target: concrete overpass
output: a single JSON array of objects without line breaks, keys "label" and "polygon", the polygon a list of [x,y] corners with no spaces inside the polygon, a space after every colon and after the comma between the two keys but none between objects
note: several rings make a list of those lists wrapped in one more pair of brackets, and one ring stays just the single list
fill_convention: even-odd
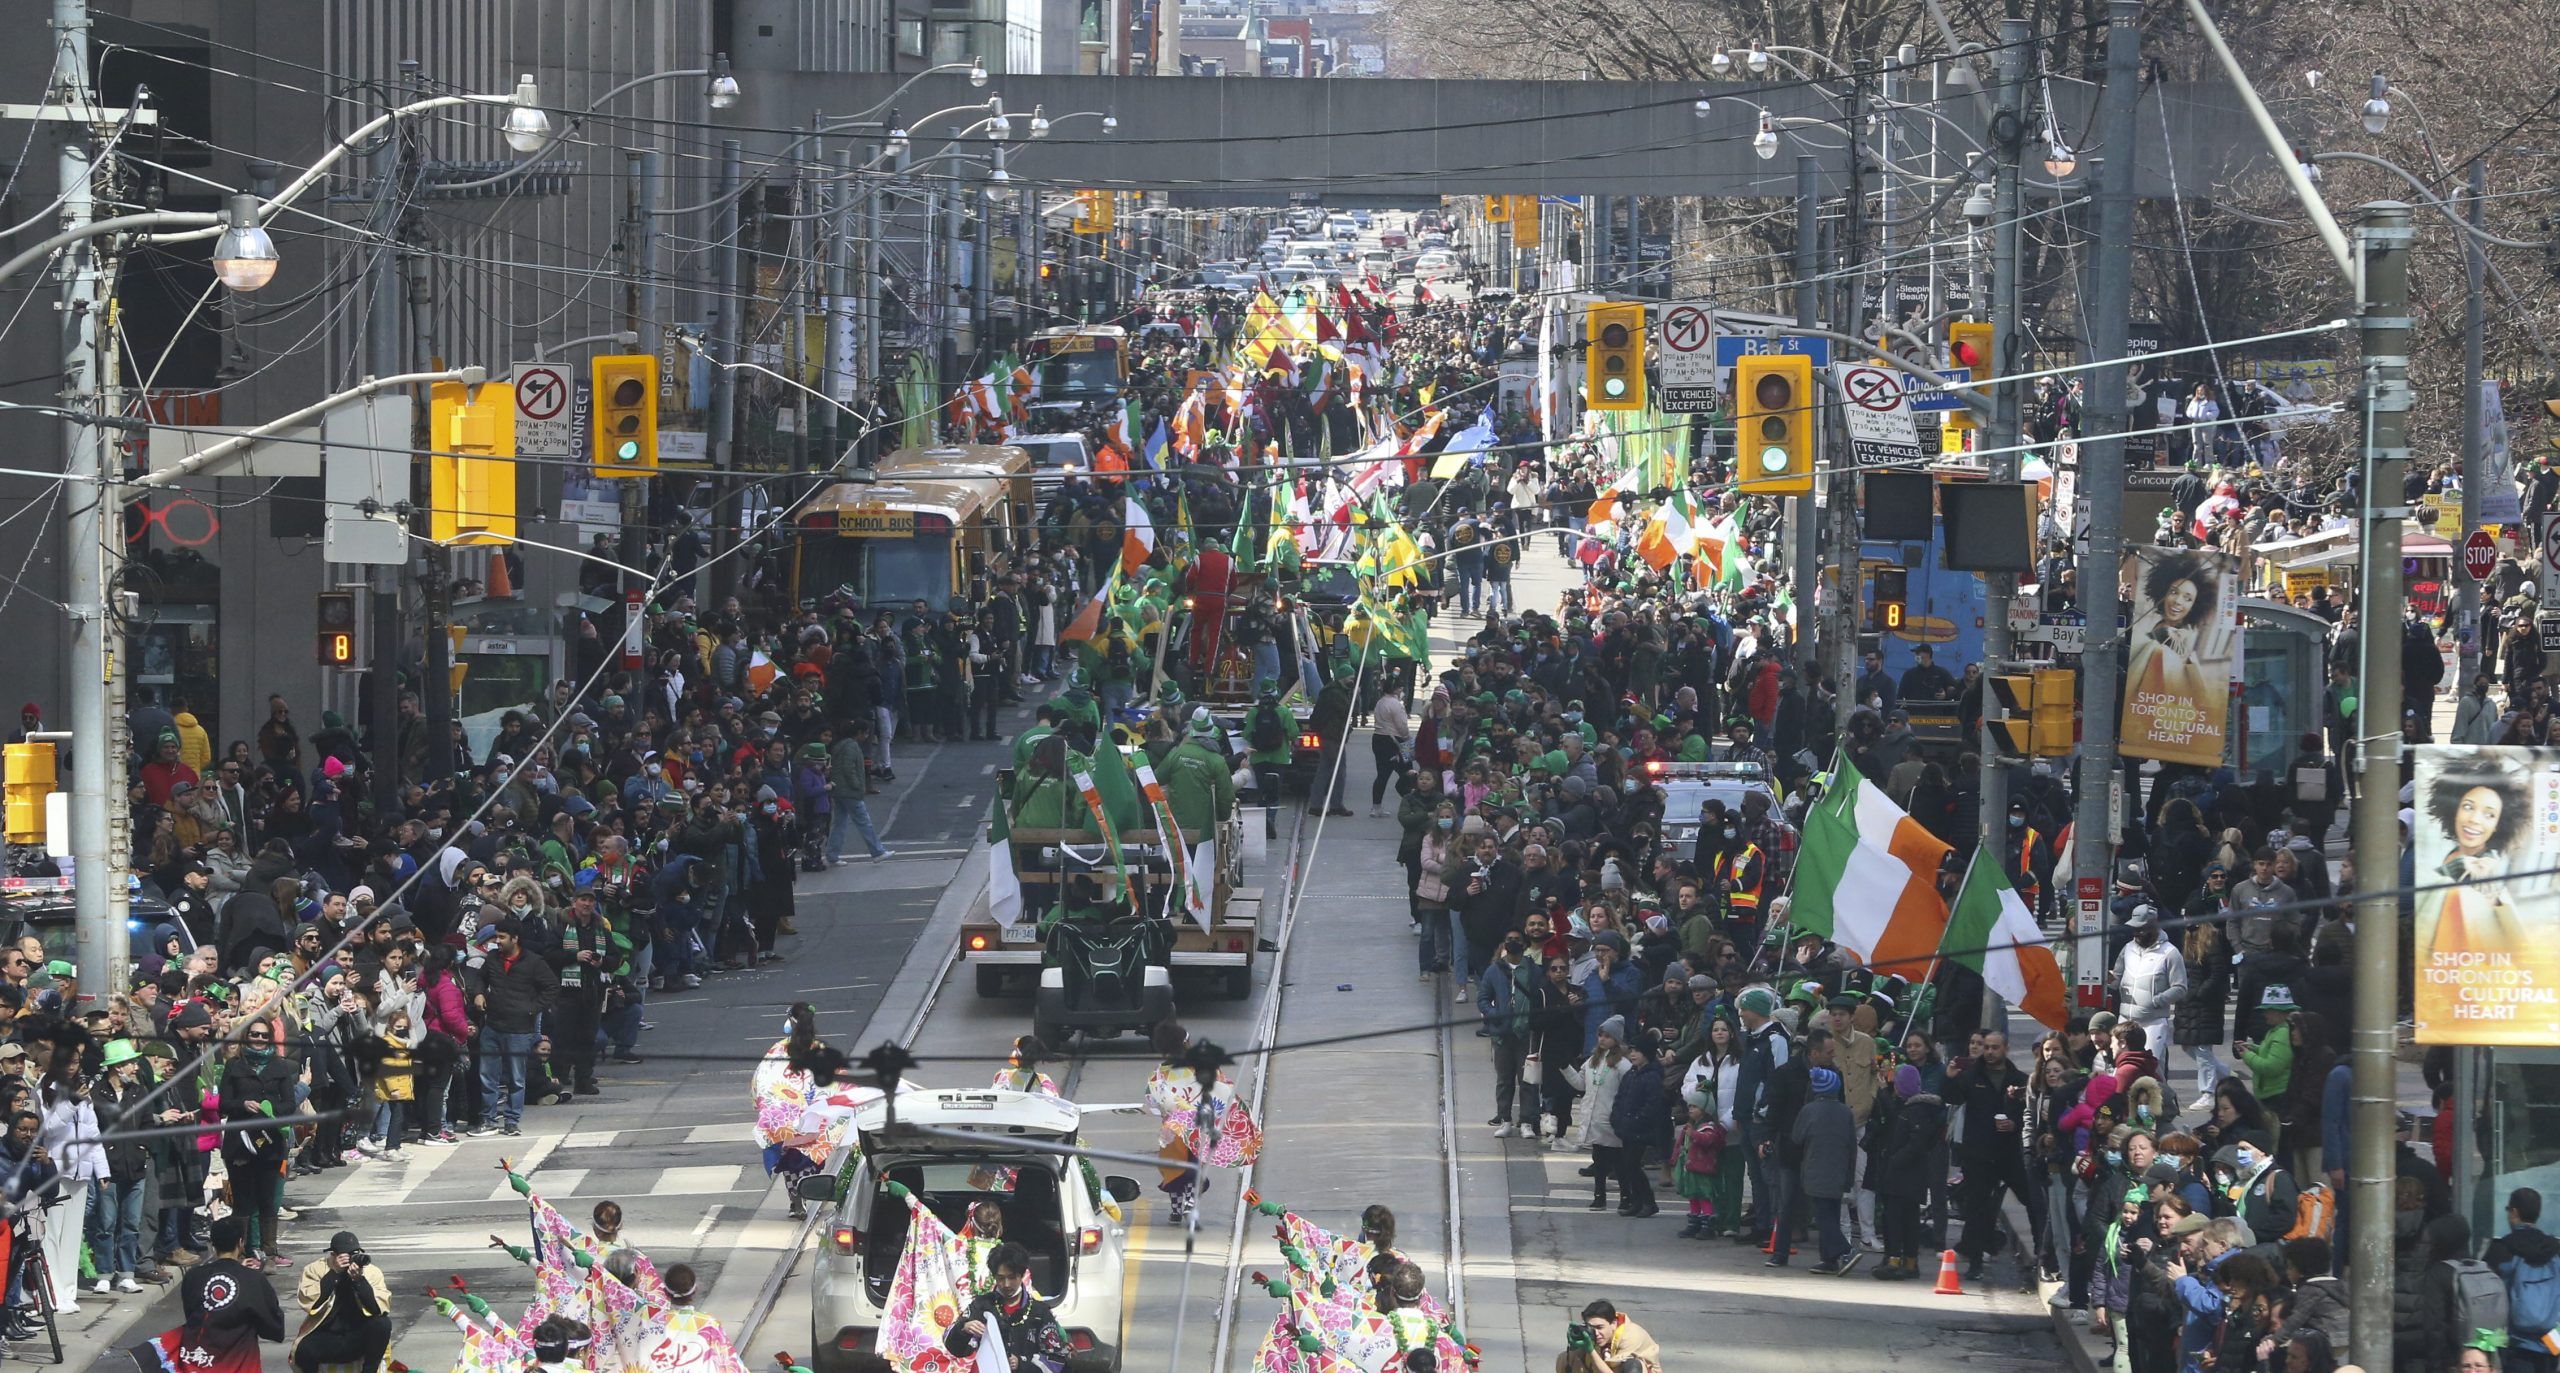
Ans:
[{"label": "concrete overpass", "polygon": [[[1007,166],[1020,184],[1165,192],[1180,206],[1273,205],[1301,191],[1333,204],[1416,203],[1447,195],[1519,194],[1792,198],[1796,155],[1819,157],[1831,192],[1845,171],[1845,141],[1836,129],[1787,127],[1778,157],[1762,161],[1751,147],[1761,108],[1780,118],[1839,119],[1838,85],[1596,81],[1156,78],[1004,75],[978,89],[957,75],[919,79],[896,103],[907,120],[1000,95],[1015,125]],[[2243,171],[2270,165],[2235,96],[2221,83],[2172,83],[2146,88],[2138,118],[2141,197],[2168,198],[2173,159],[2180,191],[2189,198],[2217,193]],[[818,114],[861,112],[890,98],[903,81],[895,75],[758,72],[737,108],[711,116],[745,140],[751,175],[758,155],[773,156]],[[2051,85],[2065,135],[2083,149],[2082,179],[2093,155],[2095,87],[2056,78]],[[1905,148],[1925,149],[1933,125],[1940,131],[1941,166],[1952,174],[1967,151],[1962,137],[1927,115],[1902,114]],[[1117,134],[1103,135],[1098,119],[1074,119],[1037,144],[1027,140],[1026,119],[1036,104],[1053,118],[1080,110],[1116,115]],[[1974,140],[1983,141],[1981,101],[1949,97],[1933,107]],[[920,157],[977,116],[974,112],[909,129]],[[2028,138],[2030,195],[2051,197],[2051,182],[2038,189],[2040,139]],[[1712,103],[1702,119],[1693,106],[1702,95]],[[2160,139],[2164,103],[2171,142]]]}]

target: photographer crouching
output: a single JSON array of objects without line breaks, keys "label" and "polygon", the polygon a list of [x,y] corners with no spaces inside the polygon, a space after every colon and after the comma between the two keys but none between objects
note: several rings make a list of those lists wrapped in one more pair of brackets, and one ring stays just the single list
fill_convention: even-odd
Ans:
[{"label": "photographer crouching", "polygon": [[306,1315],[292,1352],[292,1363],[299,1373],[316,1373],[325,1365],[351,1364],[363,1373],[376,1373],[388,1349],[392,1328],[388,1307],[389,1292],[383,1270],[373,1265],[353,1232],[339,1231],[332,1237],[327,1255],[304,1268],[296,1293]]}]

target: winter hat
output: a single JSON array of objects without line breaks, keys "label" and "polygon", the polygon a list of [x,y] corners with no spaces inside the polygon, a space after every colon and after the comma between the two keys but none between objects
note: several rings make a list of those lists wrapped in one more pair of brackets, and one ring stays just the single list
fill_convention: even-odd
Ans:
[{"label": "winter hat", "polygon": [[1765,986],[1755,985],[1744,990],[1737,999],[1738,1010],[1766,1017],[1774,1014],[1778,1008],[1778,998],[1773,990]]},{"label": "winter hat", "polygon": [[324,777],[334,780],[343,776],[346,772],[346,765],[333,755],[323,760],[322,769]]},{"label": "winter hat", "polygon": [[1712,992],[1716,985],[1714,979],[1704,974],[1693,974],[1687,980],[1686,985],[1691,992]]},{"label": "winter hat", "polygon": [[1624,1015],[1612,1015],[1603,1021],[1598,1028],[1597,1034],[1625,1044],[1627,1027]]},{"label": "winter hat", "polygon": [[2271,984],[2262,989],[2258,1005],[2262,1011],[2281,1011],[2290,1012],[2299,1008],[2288,984]]},{"label": "winter hat", "polygon": [[1837,1095],[1841,1090],[1841,1079],[1838,1072],[1830,1068],[1814,1067],[1808,1070],[1808,1084],[1813,1094],[1818,1098],[1827,1098]]},{"label": "winter hat", "polygon": [[1907,1100],[1921,1093],[1923,1086],[1922,1074],[1916,1066],[1907,1063],[1897,1067],[1894,1078],[1894,1090],[1898,1100]]}]

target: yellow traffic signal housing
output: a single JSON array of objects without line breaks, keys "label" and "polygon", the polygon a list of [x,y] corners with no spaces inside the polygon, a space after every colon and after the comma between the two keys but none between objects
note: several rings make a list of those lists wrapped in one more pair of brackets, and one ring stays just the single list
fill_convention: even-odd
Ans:
[{"label": "yellow traffic signal housing", "polygon": [[1592,303],[1586,315],[1587,347],[1585,362],[1587,409],[1606,411],[1640,411],[1646,408],[1645,361],[1645,307],[1639,303]]},{"label": "yellow traffic signal housing", "polygon": [[1485,219],[1491,223],[1508,223],[1512,221],[1513,206],[1511,197],[1504,195],[1484,196],[1483,205]]},{"label": "yellow traffic signal housing", "polygon": [[57,788],[56,746],[49,742],[10,744],[5,747],[5,833],[8,843],[39,844],[45,840],[45,797]]},{"label": "yellow traffic signal housing", "polygon": [[[1993,374],[1994,326],[1987,322],[1951,321],[1946,326],[1948,367],[1970,369],[1971,381],[1962,389],[1987,401],[1991,393],[1988,383]],[[1975,428],[1978,422],[1970,409],[1957,409],[1945,413],[1946,427],[1960,430]]]},{"label": "yellow traffic signal housing", "polygon": [[1542,221],[1539,201],[1536,196],[1510,196],[1509,222],[1511,223],[1512,243],[1515,248],[1533,248],[1542,244]]},{"label": "yellow traffic signal housing", "polygon": [[1083,234],[1103,234],[1111,232],[1116,227],[1116,196],[1112,191],[1087,190],[1077,192],[1079,207],[1073,226],[1075,232]]},{"label": "yellow traffic signal housing", "polygon": [[2023,759],[2034,755],[2033,722],[2036,682],[2032,674],[1994,674],[1986,678],[1997,713],[1986,715],[1986,721],[1996,746],[2003,757]]},{"label": "yellow traffic signal housing", "polygon": [[437,543],[498,544],[513,542],[516,536],[515,393],[511,383],[487,382],[473,388],[457,381],[434,383],[430,394],[431,536]]},{"label": "yellow traffic signal housing", "polygon": [[1818,417],[1811,358],[1801,354],[1746,354],[1737,360],[1734,372],[1734,411],[1737,440],[1736,485],[1743,493],[1757,495],[1810,495],[1814,488],[1815,438]]},{"label": "yellow traffic signal housing", "polygon": [[642,478],[658,474],[658,359],[653,355],[608,355],[591,360],[592,472],[603,478]]},{"label": "yellow traffic signal housing", "polygon": [[2072,753],[2077,741],[2076,673],[2068,669],[2040,669],[2034,672],[2034,699],[2031,714],[2032,726],[2030,742],[2035,756],[2060,757]]}]

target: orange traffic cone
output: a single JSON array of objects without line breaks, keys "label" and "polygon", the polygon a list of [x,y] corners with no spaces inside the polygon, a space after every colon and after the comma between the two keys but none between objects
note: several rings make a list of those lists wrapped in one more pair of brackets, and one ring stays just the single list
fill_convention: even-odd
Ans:
[{"label": "orange traffic cone", "polygon": [[489,562],[485,593],[489,599],[512,599],[515,594],[505,552],[500,550],[493,553]]},{"label": "orange traffic cone", "polygon": [[1957,1267],[1957,1254],[1952,1248],[1942,1251],[1941,1268],[1934,1290],[1938,1295],[1964,1295]]},{"label": "orange traffic cone", "polygon": [[1773,1224],[1761,1248],[1762,1253],[1774,1253],[1774,1244],[1776,1229]]}]

